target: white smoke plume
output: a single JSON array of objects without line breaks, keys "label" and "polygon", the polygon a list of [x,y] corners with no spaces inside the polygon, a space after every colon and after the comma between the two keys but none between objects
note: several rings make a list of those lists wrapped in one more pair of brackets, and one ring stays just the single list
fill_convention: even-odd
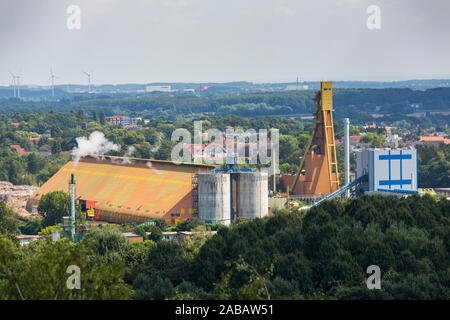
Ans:
[{"label": "white smoke plume", "polygon": [[136,150],[137,149],[133,146],[129,146],[125,154],[121,163],[122,164],[131,164],[132,162],[129,158]]},{"label": "white smoke plume", "polygon": [[72,154],[74,163],[74,167],[75,169],[80,159],[90,154],[102,155],[110,151],[120,151],[120,146],[106,139],[103,133],[98,131],[95,131],[90,134],[89,138],[84,137],[80,137],[76,138],[77,146],[72,150]]},{"label": "white smoke plume", "polygon": [[161,145],[162,139],[164,138],[164,134],[161,132],[159,132],[157,139],[154,145],[151,149],[151,152],[154,153],[158,151]]}]

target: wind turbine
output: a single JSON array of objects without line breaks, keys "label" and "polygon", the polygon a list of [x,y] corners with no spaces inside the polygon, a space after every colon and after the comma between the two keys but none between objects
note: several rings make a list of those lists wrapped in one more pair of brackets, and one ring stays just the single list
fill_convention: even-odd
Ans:
[{"label": "wind turbine", "polygon": [[90,86],[91,84],[91,77],[92,73],[93,72],[89,73],[85,71],[82,72],[88,77],[88,94],[91,90]]},{"label": "wind turbine", "polygon": [[52,97],[54,97],[54,79],[57,78],[53,73],[52,68],[50,71],[50,76],[48,80],[49,82],[51,79],[51,87],[52,93]]},{"label": "wind turbine", "polygon": [[17,97],[20,98],[20,80],[22,72],[22,68],[18,69],[20,70],[18,74],[17,73],[16,77],[17,83],[16,81],[17,89]]},{"label": "wind turbine", "polygon": [[10,71],[9,70],[10,76],[11,74],[12,83],[14,94],[14,99],[16,96],[16,84],[15,79],[16,81],[16,76]]},{"label": "wind turbine", "polygon": [[18,88],[17,89],[17,95],[15,94],[14,93],[14,97],[16,97],[20,98],[20,84],[21,72],[18,72],[20,73],[16,75],[9,71],[13,79],[13,81],[14,89]]},{"label": "wind turbine", "polygon": [[20,98],[20,79],[21,75],[20,74],[16,76],[17,82],[17,97]]}]

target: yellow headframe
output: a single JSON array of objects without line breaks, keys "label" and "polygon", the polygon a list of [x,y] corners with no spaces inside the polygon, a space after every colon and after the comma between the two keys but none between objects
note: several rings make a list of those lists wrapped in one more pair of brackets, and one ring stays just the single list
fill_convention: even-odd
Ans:
[{"label": "yellow headframe", "polygon": [[328,110],[332,111],[333,107],[332,100],[332,82],[330,81],[328,82],[321,82],[321,97],[322,109],[324,110]]}]

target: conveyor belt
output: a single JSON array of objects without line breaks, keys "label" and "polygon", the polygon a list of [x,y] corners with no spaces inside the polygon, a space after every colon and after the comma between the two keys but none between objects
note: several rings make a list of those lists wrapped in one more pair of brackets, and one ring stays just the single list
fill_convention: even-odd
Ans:
[{"label": "conveyor belt", "polygon": [[340,195],[346,191],[364,182],[368,179],[368,175],[364,175],[352,181],[338,190],[328,195],[322,199],[312,205],[308,207],[303,207],[300,209],[308,209],[316,206],[321,204],[324,201],[330,200]]}]

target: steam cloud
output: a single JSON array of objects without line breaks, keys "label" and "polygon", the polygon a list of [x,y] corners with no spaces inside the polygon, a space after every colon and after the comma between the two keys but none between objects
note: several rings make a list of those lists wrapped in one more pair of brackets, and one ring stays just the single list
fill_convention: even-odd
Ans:
[{"label": "steam cloud", "polygon": [[73,149],[71,154],[72,154],[74,162],[74,169],[77,166],[80,159],[90,154],[102,155],[110,151],[120,151],[120,146],[106,139],[103,133],[98,131],[95,131],[90,134],[89,138],[81,137],[75,138],[78,146]]},{"label": "steam cloud", "polygon": [[132,162],[129,158],[135,151],[136,150],[134,146],[129,146],[125,154],[121,163],[122,164],[131,164]]},{"label": "steam cloud", "polygon": [[154,153],[158,151],[161,145],[162,141],[163,137],[164,139],[164,134],[161,132],[160,131],[157,137],[156,141],[154,145],[151,149],[151,152]]}]

